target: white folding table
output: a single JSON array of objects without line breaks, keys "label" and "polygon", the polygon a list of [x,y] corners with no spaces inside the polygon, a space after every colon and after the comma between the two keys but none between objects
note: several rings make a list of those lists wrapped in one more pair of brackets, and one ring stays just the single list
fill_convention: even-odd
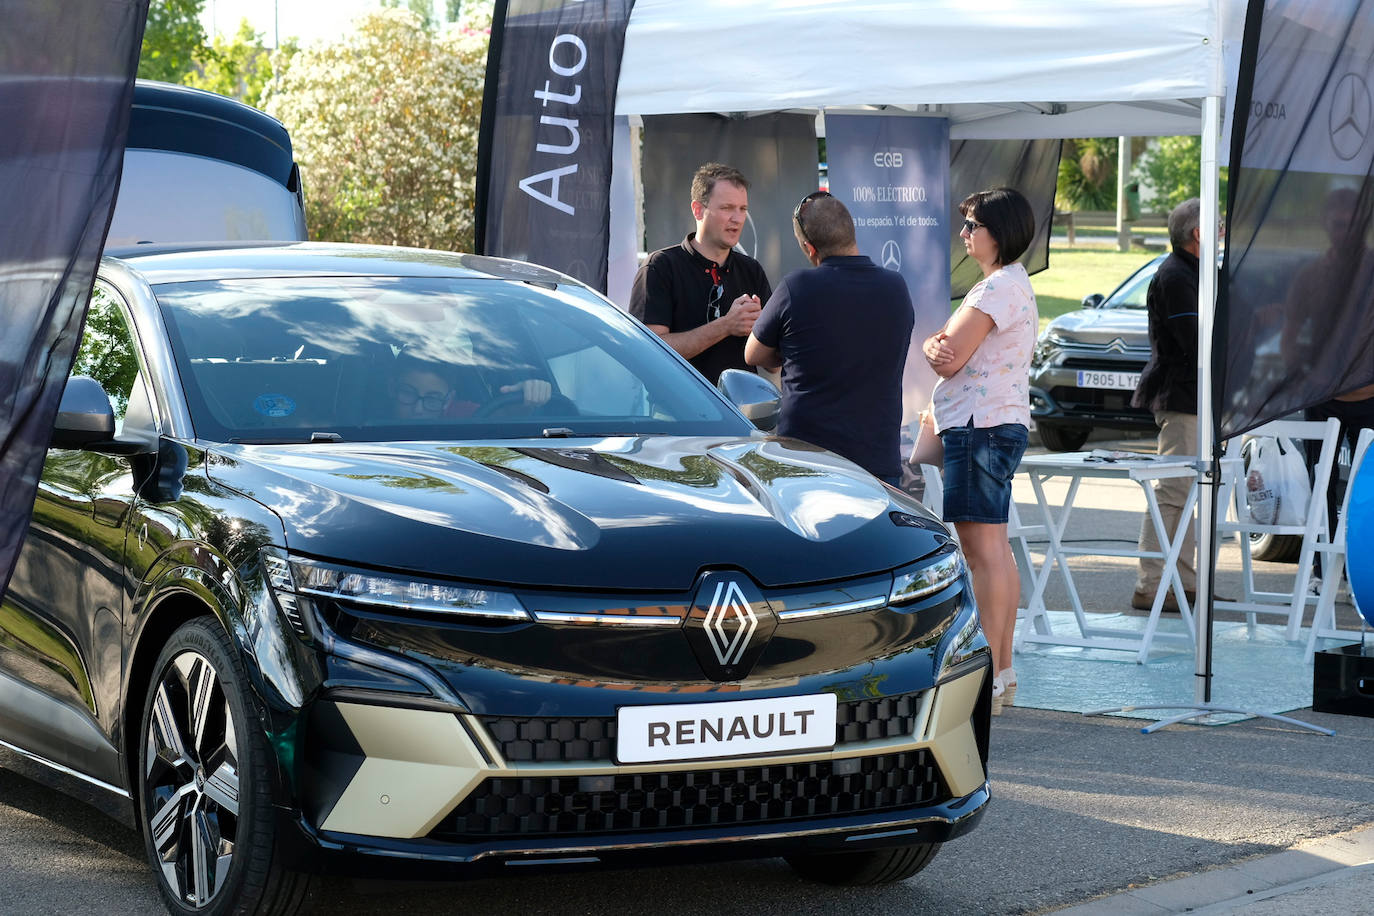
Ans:
[{"label": "white folding table", "polygon": [[[1148,661],[1151,644],[1157,639],[1193,644],[1194,632],[1193,616],[1176,567],[1188,525],[1192,523],[1198,492],[1198,466],[1195,458],[1169,456],[1129,458],[1096,457],[1091,451],[1024,456],[1018,469],[1029,477],[1044,524],[1048,544],[1025,607],[1018,612],[1022,625],[1017,628],[1014,647],[1019,651],[1027,642],[1134,651],[1140,664]],[[1082,606],[1066,557],[1083,555],[1163,558],[1164,571],[1143,632],[1090,624]],[[1089,478],[1124,479],[1141,485],[1161,551],[1143,552],[1137,548],[1083,547],[1064,545],[1064,536],[1081,482]],[[1152,484],[1159,479],[1190,478],[1192,485],[1175,531],[1166,530]],[[1078,634],[1054,631],[1043,597],[1053,568],[1058,567],[1078,628]],[[1186,633],[1157,632],[1159,615],[1172,585]],[[1062,506],[1052,506],[1046,496],[1044,483],[1051,478],[1068,478],[1069,486]]]}]

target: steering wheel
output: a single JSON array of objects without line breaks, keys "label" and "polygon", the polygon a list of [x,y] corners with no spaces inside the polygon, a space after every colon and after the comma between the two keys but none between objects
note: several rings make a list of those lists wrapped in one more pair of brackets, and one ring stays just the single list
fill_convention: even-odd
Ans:
[{"label": "steering wheel", "polygon": [[499,410],[518,405],[525,405],[523,390],[501,393],[475,410],[472,415],[475,418],[484,418],[490,416]]},{"label": "steering wheel", "polygon": [[475,418],[485,418],[510,407],[524,407],[523,415],[534,416],[576,416],[580,413],[571,399],[561,394],[555,394],[545,403],[538,405],[526,405],[523,391],[514,391],[500,394],[475,410],[471,416]]}]

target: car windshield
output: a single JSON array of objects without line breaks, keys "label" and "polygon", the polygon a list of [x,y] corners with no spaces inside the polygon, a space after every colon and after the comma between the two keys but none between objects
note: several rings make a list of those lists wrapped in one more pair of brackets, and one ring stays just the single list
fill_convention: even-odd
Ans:
[{"label": "car windshield", "polygon": [[522,283],[488,279],[348,277],[243,279],[172,283],[155,286],[197,438],[241,442],[459,440],[570,435],[744,435],[752,429],[700,377],[668,356],[643,328],[610,306],[578,290],[545,290]]},{"label": "car windshield", "polygon": [[1146,309],[1146,296],[1149,285],[1161,261],[1157,258],[1140,268],[1112,293],[1110,297],[1102,304],[1101,308],[1119,308]]}]

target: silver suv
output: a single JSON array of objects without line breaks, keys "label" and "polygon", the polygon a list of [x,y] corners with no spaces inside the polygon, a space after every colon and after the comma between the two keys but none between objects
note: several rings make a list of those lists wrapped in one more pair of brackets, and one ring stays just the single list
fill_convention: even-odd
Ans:
[{"label": "silver suv", "polygon": [[1030,388],[1031,412],[1044,446],[1052,451],[1073,451],[1081,448],[1094,427],[1127,430],[1155,430],[1151,412],[1130,406],[1131,397],[1150,354],[1146,294],[1151,280],[1166,255],[1160,255],[1139,268],[1107,297],[1095,293],[1084,298],[1081,309],[1055,318],[1039,336],[1031,359]]}]

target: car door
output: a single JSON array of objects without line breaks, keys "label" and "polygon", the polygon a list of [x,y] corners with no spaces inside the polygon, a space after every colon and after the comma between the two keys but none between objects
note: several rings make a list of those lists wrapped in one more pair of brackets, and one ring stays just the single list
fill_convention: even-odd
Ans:
[{"label": "car door", "polygon": [[[27,537],[21,549],[11,583],[0,604],[0,739],[99,781],[117,785],[122,781],[115,742],[122,649],[125,538],[134,497],[130,458],[100,452],[53,448],[48,452]],[[97,378],[109,393],[119,429],[136,386],[147,385],[126,310],[116,292],[98,283],[91,300],[83,337],[72,372]]]}]

